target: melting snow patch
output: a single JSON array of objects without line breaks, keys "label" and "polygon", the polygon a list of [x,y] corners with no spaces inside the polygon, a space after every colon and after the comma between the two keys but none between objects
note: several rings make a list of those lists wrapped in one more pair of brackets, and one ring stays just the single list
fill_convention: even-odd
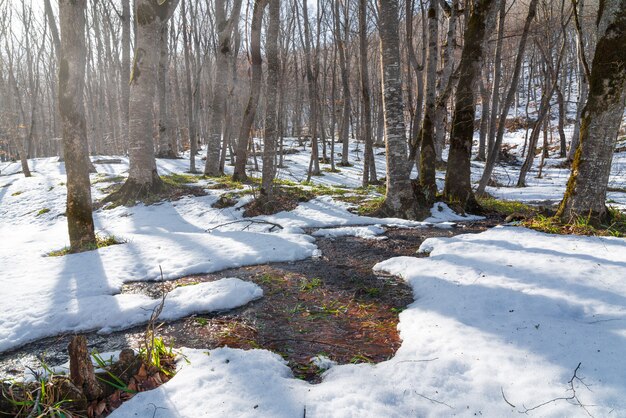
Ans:
[{"label": "melting snow patch", "polygon": [[371,225],[369,226],[340,227],[338,228],[320,229],[312,233],[313,236],[322,237],[335,237],[352,236],[365,239],[376,239],[381,240],[387,238],[378,236],[387,231],[379,225]]},{"label": "melting snow patch", "polygon": [[456,213],[443,202],[436,202],[431,209],[431,217],[424,220],[424,222],[433,223],[449,222],[470,221],[481,220],[485,217],[474,215],[460,215]]}]

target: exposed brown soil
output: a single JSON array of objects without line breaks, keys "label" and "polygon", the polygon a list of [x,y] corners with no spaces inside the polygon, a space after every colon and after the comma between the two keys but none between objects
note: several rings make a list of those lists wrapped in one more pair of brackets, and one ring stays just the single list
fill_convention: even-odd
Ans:
[{"label": "exposed brown soil", "polygon": [[[351,237],[331,239],[318,239],[317,244],[322,252],[322,257],[290,263],[279,263],[226,270],[218,273],[185,277],[164,283],[168,290],[180,285],[216,280],[225,277],[237,277],[257,283],[264,291],[264,297],[239,309],[227,312],[199,315],[163,324],[159,332],[168,343],[173,340],[175,347],[212,348],[226,345],[243,349],[264,348],[281,354],[289,363],[296,376],[311,381],[318,381],[320,370],[309,362],[311,357],[322,354],[339,363],[384,361],[393,355],[401,343],[397,330],[398,313],[420,295],[414,297],[410,288],[399,278],[376,275],[371,271],[374,264],[395,256],[413,256],[424,238],[480,232],[496,224],[501,219],[491,219],[448,230],[435,228],[415,229],[390,229],[385,235],[387,240],[367,240]],[[0,354],[0,377],[18,374],[23,370],[20,360],[29,365],[37,365],[36,356],[43,354],[48,365],[66,361],[65,349],[70,336],[59,336],[32,343],[13,352]],[[143,327],[137,327],[108,335],[86,334],[91,346],[101,352],[137,346],[142,337]],[[157,298],[164,284],[140,282],[125,285],[123,292],[142,292]]]}]

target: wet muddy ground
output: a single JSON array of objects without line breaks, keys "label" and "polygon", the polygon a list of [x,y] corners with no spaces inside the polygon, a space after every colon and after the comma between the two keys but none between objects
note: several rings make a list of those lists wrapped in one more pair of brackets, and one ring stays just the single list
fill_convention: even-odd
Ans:
[{"label": "wet muddy ground", "polygon": [[[175,347],[210,348],[225,346],[247,349],[262,348],[276,352],[285,358],[297,377],[311,381],[318,381],[321,370],[309,360],[316,355],[325,355],[340,364],[355,362],[379,362],[391,358],[401,343],[397,330],[398,314],[414,300],[411,289],[399,278],[373,274],[372,267],[378,262],[397,256],[413,256],[425,238],[480,232],[498,223],[500,219],[492,218],[484,221],[462,224],[452,229],[425,228],[421,229],[388,229],[383,240],[367,240],[353,237],[321,238],[316,243],[322,252],[322,257],[287,263],[278,263],[225,270],[219,273],[189,276],[163,283],[147,282],[127,283],[122,292],[141,292],[157,298],[164,289],[227,277],[237,277],[257,283],[264,291],[264,297],[243,307],[226,312],[196,315],[160,325],[160,335]],[[38,367],[41,359],[48,365],[55,365],[67,361],[66,348],[71,335],[61,335],[31,343],[17,350],[0,354],[0,378],[20,376],[25,366]],[[101,352],[113,351],[128,347],[137,348],[143,338],[144,327],[140,326],[110,334],[86,333],[91,348]]]}]

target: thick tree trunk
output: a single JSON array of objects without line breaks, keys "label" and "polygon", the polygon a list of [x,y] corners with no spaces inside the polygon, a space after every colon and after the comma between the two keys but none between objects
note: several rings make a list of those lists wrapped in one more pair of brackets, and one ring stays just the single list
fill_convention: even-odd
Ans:
[{"label": "thick tree trunk", "polygon": [[459,66],[460,76],[457,89],[450,142],[450,147],[444,191],[445,198],[449,201],[457,203],[466,210],[473,210],[479,207],[476,201],[471,187],[470,170],[471,151],[473,139],[475,111],[475,100],[474,96],[475,84],[480,74],[480,64],[482,60],[486,21],[497,2],[503,0],[479,0],[474,6],[466,28],[464,37],[465,41]]},{"label": "thick tree trunk", "polygon": [[606,21],[606,29],[596,48],[592,65],[588,100],[582,114],[580,141],[574,160],[571,173],[563,200],[556,215],[567,221],[572,221],[579,216],[584,216],[596,222],[606,221],[609,216],[605,201],[614,148],[624,109],[624,99],[626,83],[626,0],[612,2],[607,2],[602,20]]},{"label": "thick tree trunk", "polygon": [[178,4],[178,0],[170,0],[161,4],[161,0],[136,0],[135,7],[136,33],[134,63],[130,82],[129,117],[129,175],[127,180],[119,191],[107,197],[105,201],[118,201],[122,203],[132,202],[148,195],[161,192],[163,188],[163,183],[158,174],[156,165],[153,136],[153,118],[152,111],[157,81],[157,67],[159,60],[161,33],[162,26],[170,18]]},{"label": "thick tree trunk", "polygon": [[276,146],[278,133],[277,126],[277,100],[279,84],[279,76],[280,68],[278,39],[280,27],[280,0],[269,0],[269,20],[268,24],[266,45],[267,65],[267,91],[265,125],[263,158],[262,181],[261,194],[271,201],[273,195],[273,183],[276,173]]},{"label": "thick tree trunk", "polygon": [[405,218],[415,219],[423,215],[421,206],[417,204],[418,186],[410,180],[410,164],[408,158],[401,80],[401,68],[399,42],[398,0],[378,0],[381,53],[381,65],[386,146],[387,175],[386,180],[386,193],[385,200],[381,209],[383,214]]},{"label": "thick tree trunk", "polygon": [[96,243],[92,213],[91,189],[89,175],[87,139],[84,100],[86,47],[85,48],[85,0],[74,1],[68,0],[60,0],[59,11],[61,31],[61,42],[59,72],[59,107],[62,121],[65,164],[67,176],[67,206],[66,211],[71,251],[79,251],[95,247]]}]

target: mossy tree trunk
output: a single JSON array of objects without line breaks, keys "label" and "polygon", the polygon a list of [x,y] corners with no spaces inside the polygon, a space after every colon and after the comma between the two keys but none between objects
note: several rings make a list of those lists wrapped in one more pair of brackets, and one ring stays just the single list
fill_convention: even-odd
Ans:
[{"label": "mossy tree trunk", "polygon": [[122,203],[132,202],[137,199],[153,194],[158,194],[163,190],[164,184],[158,174],[155,157],[155,145],[153,139],[153,119],[152,112],[156,89],[162,26],[169,20],[180,0],[136,0],[135,7],[136,34],[134,59],[130,81],[129,114],[129,177],[120,190],[107,197],[106,201],[118,201]]},{"label": "mossy tree trunk", "polygon": [[484,39],[486,35],[485,26],[489,14],[500,0],[480,0],[475,3],[467,24],[464,36],[464,44],[459,65],[459,79],[457,89],[450,141],[450,148],[444,190],[444,196],[449,201],[457,203],[465,210],[475,210],[479,207],[471,187],[470,170],[470,163],[474,129],[475,107],[475,101],[474,92],[476,83],[480,74],[480,65],[482,61]]},{"label": "mossy tree trunk", "polygon": [[597,44],[592,65],[587,103],[582,113],[579,144],[575,154],[571,173],[563,200],[556,215],[567,221],[573,221],[579,216],[587,217],[593,222],[600,223],[608,220],[609,215],[605,203],[613,152],[624,109],[624,98],[626,82],[626,0],[605,3],[601,27],[607,27]]},{"label": "mossy tree trunk", "polygon": [[418,202],[419,188],[410,178],[410,165],[408,157],[401,80],[401,67],[399,43],[399,31],[398,0],[379,0],[378,4],[381,53],[381,63],[386,151],[387,172],[386,183],[386,197],[380,212],[385,215],[404,218],[415,219],[424,215],[423,208]]},{"label": "mossy tree trunk", "polygon": [[67,206],[66,210],[71,250],[77,252],[96,245],[92,212],[92,201],[89,174],[87,136],[84,101],[86,51],[85,34],[85,18],[86,0],[60,0],[59,5],[60,28],[61,36],[59,72],[59,105],[63,134],[64,157],[67,176]]}]

